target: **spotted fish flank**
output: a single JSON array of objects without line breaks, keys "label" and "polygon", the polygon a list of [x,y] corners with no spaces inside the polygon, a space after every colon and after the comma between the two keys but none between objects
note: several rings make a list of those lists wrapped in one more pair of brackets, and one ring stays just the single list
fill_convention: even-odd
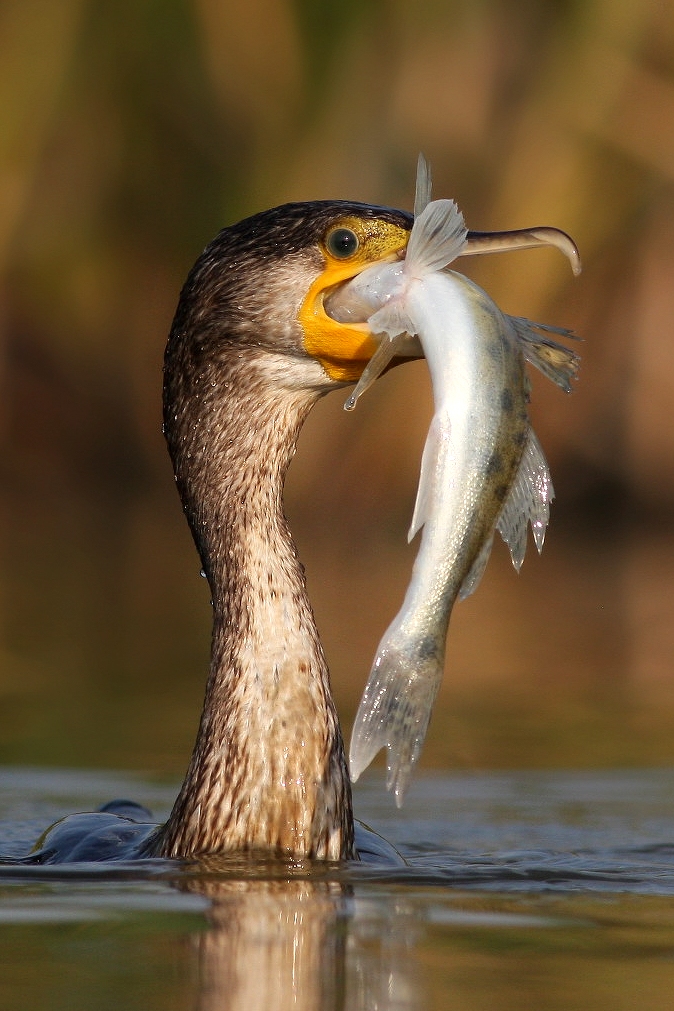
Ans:
[{"label": "spotted fish flank", "polygon": [[[430,201],[430,178],[424,162],[420,162],[414,223],[404,261],[375,265],[342,287],[331,299],[329,311],[338,319],[358,305],[372,332],[381,334],[381,342],[345,407],[351,410],[362,393],[414,337],[420,341],[431,372],[435,409],[423,453],[419,486],[409,538],[423,529],[421,543],[402,608],[383,636],[356,716],[350,750],[350,774],[355,781],[381,748],[387,747],[388,785],[400,806],[422,746],[443,672],[448,623],[454,603],[476,589],[489,557],[495,529],[508,544],[516,570],[523,562],[529,524],[540,552],[554,492],[546,462],[528,419],[528,385],[524,361],[531,362],[567,391],[580,361],[574,353],[547,335],[571,336],[567,332],[503,314],[485,292],[462,275],[445,268],[455,258],[475,252],[460,212],[451,200]],[[575,266],[573,242],[552,228],[511,234],[520,238],[509,247],[553,243],[565,251]],[[538,233],[540,241],[519,240]]]}]

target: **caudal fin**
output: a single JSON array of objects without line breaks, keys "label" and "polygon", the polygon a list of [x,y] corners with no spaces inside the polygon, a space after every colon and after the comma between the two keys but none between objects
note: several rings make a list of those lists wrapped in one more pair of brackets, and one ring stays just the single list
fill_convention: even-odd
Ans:
[{"label": "caudal fin", "polygon": [[401,807],[411,776],[413,767],[420,755],[426,734],[432,709],[443,673],[444,655],[433,654],[421,663],[388,647],[379,651],[371,672],[355,719],[350,748],[350,764],[351,778],[355,782],[382,748],[387,747],[387,789],[394,791],[397,806]]}]

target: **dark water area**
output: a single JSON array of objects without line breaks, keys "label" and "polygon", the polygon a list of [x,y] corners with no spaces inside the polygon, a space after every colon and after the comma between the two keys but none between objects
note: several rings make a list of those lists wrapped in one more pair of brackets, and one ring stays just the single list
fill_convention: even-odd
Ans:
[{"label": "dark water area", "polygon": [[[398,847],[406,865],[252,862],[236,857],[187,864],[154,860],[24,867],[8,864],[0,867],[0,1007],[10,1010],[29,1008],[314,1008],[318,1009],[527,1008],[669,1008],[674,987],[674,769],[637,771],[427,775],[417,778],[402,811],[397,811],[379,776],[373,773],[355,793],[357,815]],[[25,853],[49,824],[70,812],[94,809],[114,796],[128,796],[152,808],[159,819],[166,817],[176,788],[125,774],[8,768],[0,772],[0,852],[8,856]]]},{"label": "dark water area", "polygon": [[[668,531],[566,537],[562,523],[539,560],[532,556],[518,580],[503,552],[496,554],[478,594],[457,609],[449,636],[448,669],[426,747],[402,811],[397,810],[376,768],[355,789],[355,814],[398,848],[406,865],[261,863],[222,857],[196,864],[143,860],[27,867],[9,863],[0,866],[0,1009],[10,1011],[38,1008],[146,1011],[291,1009],[405,1011],[454,1008],[520,1011],[670,1009],[674,990],[674,805],[671,580],[674,540]],[[0,669],[0,854],[15,859],[28,852],[48,826],[69,813],[92,811],[120,796],[147,806],[161,822],[169,811],[194,738],[207,662],[210,608],[179,511],[170,525],[148,503],[134,518],[133,552],[101,533],[98,510],[60,512],[64,524],[43,524],[44,513],[17,512],[5,581],[4,663]],[[346,555],[329,535],[317,544],[299,538],[346,732],[380,632],[396,608],[410,573],[396,546]],[[99,771],[116,765],[153,770],[152,776]]]}]

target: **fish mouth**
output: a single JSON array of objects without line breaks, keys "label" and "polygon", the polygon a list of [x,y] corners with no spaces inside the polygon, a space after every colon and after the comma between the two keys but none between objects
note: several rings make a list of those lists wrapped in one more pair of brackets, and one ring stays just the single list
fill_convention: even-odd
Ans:
[{"label": "fish mouth", "polygon": [[[368,322],[370,318],[382,305],[376,304],[355,288],[353,278],[336,285],[325,293],[323,304],[326,314],[338,324],[360,327],[364,326],[375,344],[375,350],[364,365],[368,363],[379,348],[384,335],[371,329]],[[382,373],[408,361],[423,358],[424,354],[419,338],[415,335],[401,335],[396,344],[396,353]],[[405,262],[406,248],[371,265],[370,270],[375,271],[378,267],[389,268],[393,265]]]},{"label": "fish mouth", "polygon": [[[370,316],[380,307],[354,286],[353,282],[363,271],[356,275],[334,286],[325,292],[323,304],[326,312],[329,317],[339,323],[366,323]],[[402,265],[407,251],[406,247],[369,265],[366,269],[373,271],[380,267],[389,267],[397,262]]]}]

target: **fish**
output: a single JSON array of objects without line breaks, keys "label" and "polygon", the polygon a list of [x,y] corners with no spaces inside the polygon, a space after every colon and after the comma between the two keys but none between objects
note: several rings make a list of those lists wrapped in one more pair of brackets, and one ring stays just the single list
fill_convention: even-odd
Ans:
[{"label": "fish", "polygon": [[573,240],[556,229],[531,229],[508,233],[470,233],[454,200],[431,200],[430,168],[420,157],[413,225],[403,260],[375,264],[338,289],[325,305],[334,318],[364,321],[381,342],[345,406],[348,411],[396,355],[409,355],[409,341],[418,341],[429,366],[435,408],[422,455],[419,484],[408,540],[421,531],[421,542],[403,604],[381,639],[354,723],[349,756],[351,778],[355,782],[382,747],[387,749],[387,784],[400,808],[422,748],[444,670],[448,627],[454,603],[475,591],[487,564],[496,530],[507,544],[516,571],[523,563],[529,525],[539,554],[543,546],[554,490],[545,457],[528,419],[529,383],[524,362],[533,364],[568,393],[579,368],[579,356],[553,337],[574,337],[571,331],[504,314],[484,290],[449,265],[460,256],[537,245],[555,245],[568,255],[576,274],[581,262]]}]

